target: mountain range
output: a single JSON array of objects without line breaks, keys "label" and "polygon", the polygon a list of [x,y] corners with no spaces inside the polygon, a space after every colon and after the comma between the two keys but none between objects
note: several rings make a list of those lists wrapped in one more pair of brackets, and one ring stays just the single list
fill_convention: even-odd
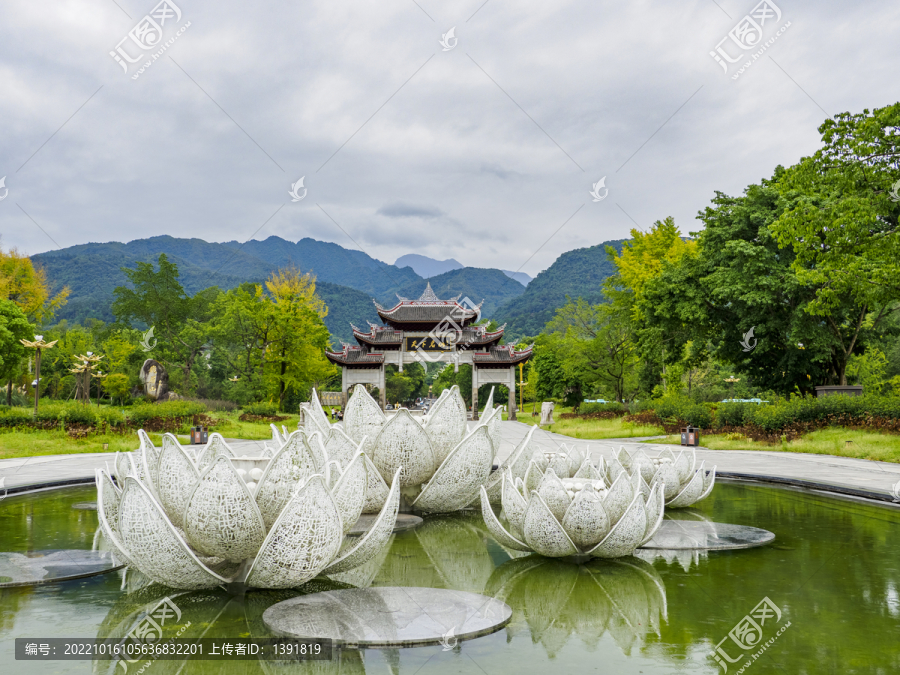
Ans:
[{"label": "mountain range", "polygon": [[[455,259],[440,260],[417,254],[407,254],[397,259],[394,264],[399,268],[410,267],[422,278],[427,279],[455,270],[465,267]],[[500,270],[510,277],[519,282],[524,286],[528,285],[532,278],[525,273],[506,270]]]},{"label": "mountain range", "polygon": [[[507,323],[510,336],[536,335],[568,296],[599,300],[601,281],[612,272],[612,265],[606,259],[604,244],[565,253],[525,287],[507,271],[460,266],[426,277],[410,265],[389,265],[362,252],[308,238],[293,242],[273,236],[261,241],[215,243],[197,239],[182,239],[165,235],[123,243],[88,243],[32,256],[32,260],[43,269],[54,292],[67,285],[71,291],[68,303],[57,313],[57,318],[80,322],[92,317],[112,322],[111,304],[115,287],[127,284],[122,267],[134,268],[137,262],[156,262],[162,252],[178,266],[181,283],[189,295],[212,285],[227,290],[247,281],[261,282],[279,268],[292,267],[317,275],[317,291],[330,309],[324,323],[335,338],[352,341],[351,323],[364,328],[367,321],[378,322],[372,299],[388,307],[397,303],[397,296],[416,299],[429,282],[439,297],[453,297],[460,294],[477,303],[484,299],[483,316]],[[606,242],[620,249],[621,241]],[[433,262],[460,264],[453,260]]]}]

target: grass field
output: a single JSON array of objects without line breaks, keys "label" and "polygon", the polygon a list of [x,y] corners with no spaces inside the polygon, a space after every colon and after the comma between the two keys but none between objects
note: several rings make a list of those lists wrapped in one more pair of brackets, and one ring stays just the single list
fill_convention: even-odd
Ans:
[{"label": "grass field", "polygon": [[[704,447],[715,450],[755,450],[792,452],[830,455],[900,463],[900,435],[847,429],[837,427],[819,430],[808,434],[796,440],[772,445],[755,441],[732,434],[726,435],[701,435],[700,443]],[[664,438],[645,443],[680,443],[680,436],[670,435]]]},{"label": "grass field", "polygon": [[[607,420],[559,419],[560,413],[572,412],[571,408],[557,406],[554,412],[555,423],[541,428],[552,432],[581,439],[627,438],[660,435],[664,432],[661,427],[645,425],[637,425],[624,422],[622,418],[618,418]],[[531,425],[537,425],[540,420],[540,415],[532,417],[531,412],[526,409],[526,413],[518,413],[518,421]]]},{"label": "grass field", "polygon": [[[64,431],[50,430],[18,430],[14,431],[0,431],[0,459],[36,456],[104,452],[103,444],[108,443],[108,452],[125,451],[132,451],[138,446],[137,433],[119,434],[100,434],[78,439],[71,438]],[[271,430],[268,423],[246,422],[239,421],[240,412],[222,413],[209,413],[212,418],[225,420],[225,424],[217,426],[212,430],[219,432],[226,438],[235,438],[251,440],[263,440],[271,438]],[[299,420],[299,415],[282,415],[290,419],[275,424],[280,428],[283,423],[290,431],[296,430]],[[161,433],[149,433],[150,438],[157,446],[161,445]],[[184,433],[176,434],[184,445],[188,443],[187,428]]]}]

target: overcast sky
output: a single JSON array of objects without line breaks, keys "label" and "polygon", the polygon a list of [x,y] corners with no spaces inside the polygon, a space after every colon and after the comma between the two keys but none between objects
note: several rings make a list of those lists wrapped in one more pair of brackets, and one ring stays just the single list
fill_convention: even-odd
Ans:
[{"label": "overcast sky", "polygon": [[[884,106],[900,100],[900,12],[896,3],[776,0],[778,13],[751,0],[643,1],[404,0],[252,3],[174,0],[182,15],[151,0],[5,0],[0,25],[0,176],[6,176],[0,207],[1,242],[31,254],[87,242],[123,241],[163,234],[215,241],[311,237],[354,248],[391,263],[406,252],[460,260],[464,265],[539,272],[568,250],[628,236],[631,229],[671,215],[684,233],[700,228],[695,214],[720,190],[731,194],[814,151],[820,142],[816,128],[830,114]],[[759,47],[743,49],[727,35],[739,24],[751,29],[734,33],[748,44],[758,38],[748,13],[772,43],[736,80],[709,53],[717,48],[743,64]],[[134,80],[134,75],[160,46],[145,49],[128,36],[131,30],[146,45],[158,36],[144,15],[153,14],[169,47]],[[142,57],[125,72],[112,55],[117,47],[130,58]],[[303,176],[306,197],[293,202],[288,190]],[[605,176],[605,186],[592,198],[591,186]]]}]

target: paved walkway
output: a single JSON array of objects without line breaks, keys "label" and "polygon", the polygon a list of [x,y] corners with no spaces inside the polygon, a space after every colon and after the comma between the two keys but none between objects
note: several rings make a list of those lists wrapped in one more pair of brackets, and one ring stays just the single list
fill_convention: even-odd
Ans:
[{"label": "paved walkway", "polygon": [[[900,481],[900,464],[812,454],[759,451],[716,451],[697,447],[698,460],[717,466],[718,475],[725,478],[787,484],[891,502],[891,488]],[[114,453],[47,456],[0,460],[0,475],[10,493],[77,483],[92,482],[95,469],[112,463]],[[559,450],[562,444],[575,445],[580,449],[589,448],[592,458],[611,457],[614,450],[621,446],[628,448],[641,447],[653,455],[666,446],[678,453],[680,446],[650,444],[640,442],[654,437],[595,440],[576,439],[538,429],[533,440],[546,451]],[[503,421],[503,442],[498,456],[501,461],[508,456],[531,427],[522,423]],[[228,440],[239,454],[254,455],[263,442]]]}]

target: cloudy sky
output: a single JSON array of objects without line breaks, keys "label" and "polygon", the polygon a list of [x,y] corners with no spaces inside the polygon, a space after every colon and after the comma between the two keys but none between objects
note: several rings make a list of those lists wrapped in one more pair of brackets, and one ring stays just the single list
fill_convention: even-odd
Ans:
[{"label": "cloudy sky", "polygon": [[[405,0],[253,3],[176,0],[178,12],[153,0],[5,0],[0,35],[0,197],[0,244],[33,253],[94,241],[122,241],[164,234],[215,241],[310,237],[360,249],[389,263],[407,252],[536,274],[567,250],[627,236],[631,228],[671,215],[684,232],[698,230],[697,213],[718,190],[731,194],[816,150],[819,125],[827,116],[900,101],[900,16],[895,3],[776,0],[765,7],[749,0],[617,1]],[[294,202],[288,191],[302,176],[304,199]],[[738,63],[722,66],[709,54],[717,48]],[[591,186],[605,176],[605,184],[593,199]],[[734,80],[740,63],[753,63]]]}]

